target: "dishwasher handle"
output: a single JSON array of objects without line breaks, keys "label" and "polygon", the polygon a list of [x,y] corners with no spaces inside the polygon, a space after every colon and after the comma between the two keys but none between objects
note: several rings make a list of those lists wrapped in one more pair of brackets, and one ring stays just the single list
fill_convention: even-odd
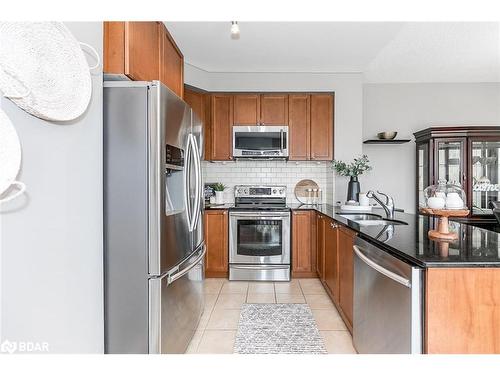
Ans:
[{"label": "dishwasher handle", "polygon": [[365,263],[370,267],[389,278],[408,288],[411,288],[411,282],[407,279],[381,266],[374,261],[369,258],[360,250],[358,246],[354,245],[353,249],[356,255]]}]

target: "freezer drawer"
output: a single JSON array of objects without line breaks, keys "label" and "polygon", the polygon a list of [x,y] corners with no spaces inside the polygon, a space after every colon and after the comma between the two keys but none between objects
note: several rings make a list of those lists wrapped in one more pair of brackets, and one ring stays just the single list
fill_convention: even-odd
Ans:
[{"label": "freezer drawer", "polygon": [[149,326],[149,354],[176,354],[185,352],[196,330],[203,311],[204,302],[203,291],[205,244],[200,247],[189,259],[184,262],[173,272],[162,277],[149,279],[149,309],[150,313]]},{"label": "freezer drawer", "polygon": [[422,316],[421,269],[412,266],[392,256],[361,238],[356,238],[354,248],[354,300],[353,323],[353,340],[356,350],[362,354],[422,353]]}]

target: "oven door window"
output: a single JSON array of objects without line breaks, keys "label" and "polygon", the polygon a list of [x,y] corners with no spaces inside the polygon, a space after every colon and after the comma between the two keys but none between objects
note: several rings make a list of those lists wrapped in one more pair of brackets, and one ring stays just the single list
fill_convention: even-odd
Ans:
[{"label": "oven door window", "polygon": [[283,249],[282,220],[238,220],[237,225],[237,255],[256,256],[271,256],[282,255]]},{"label": "oven door window", "polygon": [[279,150],[281,147],[281,132],[263,132],[249,133],[237,132],[235,136],[235,148],[241,150],[265,151],[268,150]]}]

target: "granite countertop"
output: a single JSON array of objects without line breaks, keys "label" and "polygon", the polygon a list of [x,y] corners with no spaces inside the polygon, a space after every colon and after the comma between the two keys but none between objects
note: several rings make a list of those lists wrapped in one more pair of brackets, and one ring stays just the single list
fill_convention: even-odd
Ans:
[{"label": "granite countertop", "polygon": [[[383,226],[362,226],[338,215],[343,215],[339,207],[324,204],[317,206],[290,205],[290,209],[297,210],[304,209],[309,210],[313,209],[333,219],[357,232],[360,237],[382,248],[393,255],[410,263],[424,268],[437,267],[459,268],[464,267],[500,267],[500,233],[499,233],[463,223],[454,222],[450,221],[450,227],[459,234],[459,239],[449,243],[449,245],[430,240],[427,235],[428,229],[434,229],[438,219],[422,215],[395,212],[395,219],[405,222],[409,225],[394,225],[392,236],[385,231]],[[383,209],[373,209],[371,213],[386,217]]]},{"label": "granite countertop", "polygon": [[[467,267],[500,267],[500,233],[463,223],[449,221],[453,231],[459,232],[459,239],[448,244],[449,245],[430,240],[427,235],[428,229],[434,229],[438,219],[421,215],[395,212],[395,219],[406,223],[409,225],[393,225],[392,236],[388,233],[390,229],[383,226],[362,226],[341,216],[340,208],[327,204],[312,206],[296,204],[287,204],[291,210],[314,210],[325,215],[358,233],[360,237],[380,247],[391,254],[414,265],[425,268],[436,267],[462,268]],[[204,209],[229,209],[235,206],[232,202],[222,205],[206,205]],[[373,209],[372,213],[385,217],[385,212],[381,209]]]}]

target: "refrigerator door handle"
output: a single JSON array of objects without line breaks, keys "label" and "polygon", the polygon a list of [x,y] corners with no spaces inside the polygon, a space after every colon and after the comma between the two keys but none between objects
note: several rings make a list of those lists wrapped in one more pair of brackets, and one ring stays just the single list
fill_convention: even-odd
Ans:
[{"label": "refrigerator door handle", "polygon": [[190,197],[190,183],[191,161],[191,139],[189,135],[188,137],[185,154],[185,158],[184,179],[185,191],[184,195],[185,205],[187,215],[189,232],[193,230],[191,228],[192,226],[192,215]]},{"label": "refrigerator door handle", "polygon": [[202,261],[206,253],[206,247],[203,243],[200,255],[198,256],[194,262],[184,269],[183,270],[172,275],[168,275],[168,281],[167,285],[171,284],[180,278],[181,278]]},{"label": "refrigerator door handle", "polygon": [[192,139],[193,150],[194,156],[196,187],[196,198],[194,211],[193,230],[194,230],[196,226],[200,216],[201,210],[201,203],[202,195],[203,187],[202,189],[201,162],[201,158],[199,150],[196,139],[193,135],[191,135]]}]

